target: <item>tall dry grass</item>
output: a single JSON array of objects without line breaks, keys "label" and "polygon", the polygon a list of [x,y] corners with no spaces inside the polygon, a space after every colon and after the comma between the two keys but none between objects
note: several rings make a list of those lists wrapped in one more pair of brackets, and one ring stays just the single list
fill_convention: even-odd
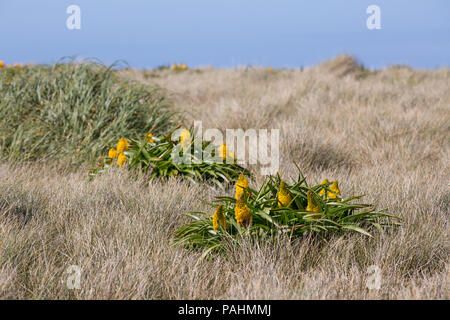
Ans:
[{"label": "tall dry grass", "polygon": [[[229,255],[198,261],[201,254],[172,246],[173,232],[187,221],[181,213],[197,209],[206,209],[199,199],[211,200],[217,193],[205,185],[191,185],[180,180],[154,181],[146,185],[143,177],[136,179],[121,170],[114,170],[91,182],[87,181],[85,168],[70,172],[39,163],[16,167],[6,164],[0,165],[0,298],[171,299],[309,299],[313,298],[328,299],[449,299],[449,173],[450,73],[448,69],[421,71],[399,66],[377,71],[366,71],[350,58],[340,57],[316,67],[302,70],[277,70],[270,72],[262,68],[213,69],[205,68],[175,73],[169,70],[125,73],[121,76],[161,86],[170,90],[175,109],[186,113],[189,120],[203,120],[203,127],[232,128],[281,128],[281,172],[288,175],[297,173],[293,163],[297,162],[309,179],[319,183],[325,177],[339,179],[342,194],[366,193],[366,200],[403,218],[403,228],[377,235],[373,240],[354,234],[336,237],[325,243],[307,237],[293,243],[282,238],[275,244],[248,244],[232,250]],[[65,271],[70,264],[82,267],[81,290],[69,290],[65,282],[68,276]],[[380,291],[366,288],[367,268],[375,264],[381,269],[382,281]],[[257,176],[255,184],[263,178]]]}]

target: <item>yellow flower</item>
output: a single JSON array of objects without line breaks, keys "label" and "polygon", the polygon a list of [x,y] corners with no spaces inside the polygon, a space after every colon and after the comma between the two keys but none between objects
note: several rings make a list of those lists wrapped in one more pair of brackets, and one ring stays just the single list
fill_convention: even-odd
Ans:
[{"label": "yellow flower", "polygon": [[340,190],[338,186],[338,180],[334,181],[330,187],[330,190],[334,192],[328,192],[328,198],[333,199],[337,199],[338,202],[341,200],[337,197],[341,195]]},{"label": "yellow flower", "polygon": [[232,158],[234,159],[235,157],[233,152],[228,150],[227,151],[227,147],[225,143],[223,143],[219,148],[219,155],[221,158],[226,159],[228,157]]},{"label": "yellow flower", "polygon": [[125,138],[121,138],[118,142],[117,147],[117,149],[116,147],[118,153],[123,153],[121,152],[125,151],[129,150],[129,143]]},{"label": "yellow flower", "polygon": [[4,62],[0,60],[0,69],[4,67]]},{"label": "yellow flower", "polygon": [[126,156],[122,151],[118,156],[118,158],[117,163],[119,167],[123,167],[126,164],[127,160]]},{"label": "yellow flower", "polygon": [[18,68],[19,66],[20,65],[16,62],[12,65],[14,65],[14,68]]},{"label": "yellow flower", "polygon": [[188,130],[184,128],[181,133],[180,136],[180,140],[183,150],[187,150],[186,149],[191,143],[191,136],[189,130]]},{"label": "yellow flower", "polygon": [[[319,196],[320,195],[325,198],[329,197],[328,196],[328,192],[324,189],[326,188],[321,188],[323,189],[319,192]],[[329,183],[328,179],[326,177],[322,182],[321,184],[324,185],[328,185]]]},{"label": "yellow flower", "polygon": [[172,67],[173,70],[176,70],[177,69],[177,65],[175,64],[173,64]]},{"label": "yellow flower", "polygon": [[108,153],[108,157],[112,159],[116,158],[118,155],[118,151],[117,153],[116,149],[112,148],[111,147]]},{"label": "yellow flower", "polygon": [[[244,192],[245,189],[249,188],[248,180],[247,179],[244,174],[240,174],[238,179],[236,183],[235,199],[238,200]],[[248,190],[246,190],[246,195],[248,195]]]},{"label": "yellow flower", "polygon": [[249,208],[248,207],[244,202],[244,198],[239,198],[236,203],[235,208],[235,214],[236,220],[239,226],[243,226],[247,227],[251,225],[252,221],[252,215]]},{"label": "yellow flower", "polygon": [[308,200],[306,211],[315,213],[319,213],[321,211],[319,206],[316,201],[311,191],[309,190],[308,189],[307,196],[307,202]]},{"label": "yellow flower", "polygon": [[154,141],[152,133],[148,133],[147,136],[147,142],[151,143],[155,142]]},{"label": "yellow flower", "polygon": [[292,200],[292,198],[289,192],[285,186],[285,182],[283,181],[280,182],[280,187],[277,198],[278,200],[278,207],[285,207],[289,205]]},{"label": "yellow flower", "polygon": [[186,64],[182,64],[178,67],[182,70],[186,70],[187,68]]},{"label": "yellow flower", "polygon": [[11,64],[7,64],[6,68],[8,69],[12,68],[12,65]]},{"label": "yellow flower", "polygon": [[270,65],[267,69],[268,73],[269,72],[273,71],[273,69]]},{"label": "yellow flower", "polygon": [[223,213],[222,206],[223,205],[219,205],[213,215],[213,228],[214,230],[218,230],[219,228],[219,226],[220,224],[225,231],[227,228],[227,224],[226,219]]}]

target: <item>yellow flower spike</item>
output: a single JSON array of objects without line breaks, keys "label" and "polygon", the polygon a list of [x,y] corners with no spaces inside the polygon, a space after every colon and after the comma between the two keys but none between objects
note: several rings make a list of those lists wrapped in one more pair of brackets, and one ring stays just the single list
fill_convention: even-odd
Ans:
[{"label": "yellow flower spike", "polygon": [[177,69],[177,65],[175,64],[172,65],[172,70],[176,70]]},{"label": "yellow flower spike", "polygon": [[[318,193],[324,198],[327,198],[329,192],[326,191],[325,188],[321,188],[323,189]],[[329,183],[328,179],[326,178],[322,181],[321,185],[328,185]]]},{"label": "yellow flower spike", "polygon": [[340,202],[340,199],[339,200],[338,196],[340,197],[341,193],[339,188],[338,185],[338,180],[334,181],[330,187],[330,190],[334,192],[328,192],[328,198],[331,199],[337,199],[338,202]]},{"label": "yellow flower spike", "polygon": [[307,196],[307,206],[306,211],[315,213],[319,213],[321,212],[320,208],[315,199],[311,191],[309,190],[308,189]]},{"label": "yellow flower spike", "polygon": [[224,158],[222,159],[226,159],[227,155],[227,148],[225,143],[223,143],[219,148],[219,157]]},{"label": "yellow flower spike", "polygon": [[148,133],[146,139],[147,137],[147,142],[151,143],[155,142],[154,141],[152,133]]},{"label": "yellow flower spike", "polygon": [[239,226],[249,227],[252,223],[252,215],[249,208],[248,207],[245,203],[243,198],[239,198],[236,203],[235,208],[235,214],[236,220]]},{"label": "yellow flower spike", "polygon": [[16,62],[13,64],[14,68],[18,68],[19,66],[20,65]]},{"label": "yellow flower spike", "polygon": [[184,128],[181,133],[180,136],[180,140],[183,150],[185,151],[187,147],[191,144],[191,136],[190,131]]},{"label": "yellow flower spike", "polygon": [[225,230],[227,230],[227,224],[226,219],[223,213],[222,205],[218,205],[218,206],[212,218],[213,218],[213,228],[214,230],[218,230],[219,228],[219,224]]},{"label": "yellow flower spike", "polygon": [[[240,199],[242,194],[243,194],[245,189],[247,189],[249,186],[248,181],[244,174],[240,174],[238,179],[236,183],[235,199],[238,200]],[[246,193],[247,196],[248,192],[248,190]]]},{"label": "yellow flower spike", "polygon": [[223,143],[219,148],[218,153],[219,151],[219,157],[223,158],[221,159],[226,159],[227,157],[232,158],[234,159],[235,157],[233,152],[227,149],[227,147],[225,143]]},{"label": "yellow flower spike", "polygon": [[126,156],[122,151],[118,156],[117,163],[119,167],[122,167],[126,164],[127,160]]},{"label": "yellow flower spike", "polygon": [[280,187],[277,198],[278,202],[278,207],[287,207],[290,203],[292,200],[292,198],[290,194],[285,185],[285,182],[283,181],[280,182]]},{"label": "yellow flower spike", "polygon": [[1,70],[4,66],[4,62],[0,60],[0,68]]},{"label": "yellow flower spike", "polygon": [[119,153],[115,150],[117,149],[111,148],[110,149],[108,153],[108,157],[112,159],[113,159],[117,158],[118,154]]},{"label": "yellow flower spike", "polygon": [[129,150],[129,143],[125,138],[121,138],[118,142],[117,147],[117,149],[116,147],[118,153],[123,153],[121,152],[125,151]]}]

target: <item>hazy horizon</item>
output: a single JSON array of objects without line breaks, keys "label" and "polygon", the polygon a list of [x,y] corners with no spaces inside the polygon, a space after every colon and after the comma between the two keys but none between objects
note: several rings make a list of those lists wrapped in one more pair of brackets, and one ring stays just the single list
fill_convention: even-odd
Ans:
[{"label": "hazy horizon", "polygon": [[[394,1],[357,0],[337,1],[326,0],[315,3],[289,0],[257,2],[252,0],[242,3],[237,0],[211,2],[204,0],[193,0],[187,3],[180,0],[146,2],[135,0],[125,2],[100,0],[94,2],[86,0],[59,1],[43,0],[36,2],[18,0],[0,3],[0,29],[5,30],[0,47],[0,59],[8,63],[53,63],[64,57],[95,58],[108,65],[118,60],[125,60],[132,68],[152,68],[180,61],[191,66],[233,67],[243,65],[252,65],[297,68],[315,65],[343,53],[352,54],[368,68],[376,69],[395,64],[404,64],[415,68],[430,69],[450,66],[450,3],[442,0],[424,2],[400,0]],[[373,3],[381,8],[381,30],[368,30],[366,26],[367,17],[366,8]],[[66,26],[67,15],[66,10],[69,5],[78,5],[81,9],[81,30],[69,30]]]}]

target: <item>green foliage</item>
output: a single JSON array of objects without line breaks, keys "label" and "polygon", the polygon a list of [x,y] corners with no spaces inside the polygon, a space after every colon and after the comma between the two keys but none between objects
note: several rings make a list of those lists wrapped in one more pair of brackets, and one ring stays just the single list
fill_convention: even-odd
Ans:
[{"label": "green foliage", "polygon": [[[329,184],[322,184],[310,187],[300,172],[297,182],[286,186],[293,200],[287,207],[279,207],[277,196],[281,180],[279,176],[271,176],[258,190],[249,188],[244,200],[251,212],[253,222],[249,228],[242,227],[237,224],[234,211],[236,199],[228,196],[218,197],[214,203],[210,203],[212,213],[198,212],[191,212],[186,215],[192,219],[191,223],[181,228],[176,232],[175,244],[186,247],[206,249],[205,253],[212,251],[224,251],[230,244],[238,245],[244,235],[260,241],[272,241],[282,234],[288,235],[293,239],[300,237],[308,233],[314,233],[325,239],[333,233],[356,232],[371,237],[372,229],[382,230],[386,227],[398,225],[397,217],[381,211],[376,211],[372,204],[352,203],[355,199],[359,199],[363,196],[355,196],[344,199],[327,199],[318,194],[323,189],[330,191]],[[211,216],[218,204],[222,204],[223,213],[227,221],[228,229],[224,230],[221,226],[218,230],[214,230]],[[308,202],[307,197],[307,191],[311,191],[320,209],[320,213],[306,212]]]},{"label": "green foliage", "polygon": [[57,63],[50,66],[42,65],[0,70],[0,159],[18,162],[33,160],[40,158],[62,159],[72,164],[78,164],[91,161],[106,151],[105,147],[124,135],[135,138],[142,132],[155,128],[155,132],[164,132],[173,126],[174,113],[169,110],[163,93],[160,89],[147,87],[118,79],[113,68],[94,63],[70,63],[65,64]]},{"label": "green foliage", "polygon": [[[204,181],[211,182],[221,188],[237,179],[241,172],[250,177],[250,171],[237,164],[234,158],[232,163],[228,163],[224,160],[220,163],[204,161],[200,158],[200,153],[205,154],[209,149],[214,157],[217,148],[209,142],[202,142],[201,147],[201,151],[194,151],[195,135],[192,130],[188,132],[192,138],[192,142],[186,144],[186,148],[191,148],[191,151],[183,152],[181,143],[176,139],[171,139],[174,131],[164,136],[152,136],[152,142],[149,142],[146,137],[138,140],[130,140],[130,148],[124,152],[127,157],[127,167],[132,170],[138,170],[148,174],[149,178],[180,176],[193,182]],[[92,177],[108,169],[109,167],[118,165],[116,159],[112,159],[105,157],[102,163],[90,171],[89,175]],[[173,154],[178,154],[180,161],[174,160]]]}]

